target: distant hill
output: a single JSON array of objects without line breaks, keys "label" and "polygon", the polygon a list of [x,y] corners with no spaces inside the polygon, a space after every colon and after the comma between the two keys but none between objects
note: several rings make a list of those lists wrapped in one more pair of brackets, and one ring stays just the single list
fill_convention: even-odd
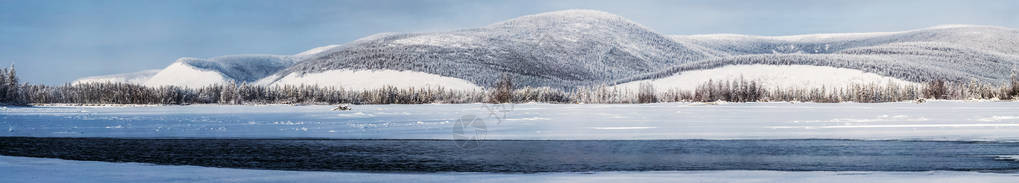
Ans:
[{"label": "distant hill", "polygon": [[102,83],[108,82],[113,83],[124,83],[139,84],[143,84],[147,81],[153,76],[160,72],[160,69],[154,69],[150,70],[145,70],[137,72],[129,73],[116,74],[96,76],[86,77],[78,79],[72,82],[72,84],[87,83],[97,82]]},{"label": "distant hill", "polygon": [[422,72],[468,80],[480,86],[491,86],[501,73],[509,73],[523,85],[536,86],[569,87],[594,84],[620,79],[636,74],[647,73],[668,66],[712,57],[709,53],[680,43],[622,17],[602,12],[585,10],[568,10],[521,17],[479,28],[437,33],[393,34],[381,35],[353,42],[322,56],[301,62],[277,74],[276,78],[342,69],[401,70]]},{"label": "distant hill", "polygon": [[811,65],[855,69],[916,82],[921,82],[936,79],[944,79],[956,81],[968,81],[972,80],[999,84],[1009,77],[1012,69],[1019,63],[1019,31],[1003,27],[960,25],[949,25],[899,32],[830,34],[822,34],[772,37],[739,35],[709,35],[671,36],[678,41],[689,42],[726,53],[727,56],[676,65],[668,69],[631,78],[620,82],[666,77],[683,71],[706,69],[729,65],[766,64],[795,65]]},{"label": "distant hill", "polygon": [[170,85],[192,87],[199,87],[212,84],[234,82],[242,83],[247,82],[254,82],[260,79],[280,71],[295,64],[299,57],[295,56],[263,55],[234,55],[232,56],[223,56],[206,59],[196,58],[181,58],[146,81],[143,85],[154,86],[159,86]]},{"label": "distant hill", "polygon": [[[733,65],[795,65],[820,66],[819,70],[846,69],[877,75],[865,78],[891,78],[907,82],[923,82],[935,79],[958,81],[978,81],[997,84],[1005,81],[1019,61],[1019,31],[1009,28],[988,26],[950,25],[896,32],[820,34],[785,36],[758,36],[725,34],[705,35],[665,35],[616,15],[592,10],[564,10],[520,17],[478,28],[428,33],[385,33],[373,35],[346,44],[324,46],[293,55],[245,55],[208,58],[182,58],[142,83],[152,86],[172,85],[194,87],[217,83],[240,82],[263,85],[298,84],[366,89],[386,85],[409,87],[440,86],[450,88],[475,88],[492,86],[501,74],[511,74],[517,86],[564,88],[633,82],[680,77],[687,71],[700,71],[706,77],[711,77],[715,69]],[[730,75],[749,72],[758,66],[725,70]],[[761,67],[776,71],[770,75],[783,74],[781,68]]]}]

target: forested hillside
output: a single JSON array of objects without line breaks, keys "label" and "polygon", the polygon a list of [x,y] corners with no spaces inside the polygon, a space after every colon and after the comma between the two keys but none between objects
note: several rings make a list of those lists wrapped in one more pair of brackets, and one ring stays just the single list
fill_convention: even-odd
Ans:
[{"label": "forested hillside", "polygon": [[914,85],[904,86],[893,84],[856,84],[843,88],[769,88],[751,80],[721,80],[702,83],[694,90],[656,90],[654,85],[643,83],[638,90],[628,90],[602,85],[566,90],[548,87],[516,87],[514,76],[507,74],[501,75],[495,85],[484,89],[466,90],[437,87],[425,88],[399,88],[389,86],[371,90],[353,90],[331,87],[320,87],[312,85],[280,85],[268,86],[241,84],[212,85],[196,88],[169,86],[154,87],[127,83],[94,83],[68,84],[60,86],[32,85],[20,82],[13,67],[0,70],[0,105],[17,105],[59,103],[91,105],[96,104],[165,104],[176,105],[199,104],[412,104],[439,103],[513,103],[534,102],[557,103],[644,103],[667,102],[714,102],[718,101],[741,102],[797,101],[804,102],[894,102],[930,99],[973,100],[1015,100],[1019,95],[1019,76],[1013,74],[1008,83],[999,87],[974,82],[966,83],[954,83],[936,80],[920,86]]},{"label": "forested hillside", "polygon": [[[1010,28],[989,26],[951,25],[895,32],[819,34],[785,36],[719,35],[666,35],[617,15],[591,10],[565,10],[524,16],[478,28],[426,33],[380,33],[340,45],[323,46],[293,55],[245,55],[208,58],[182,58],[143,83],[149,86],[174,86],[195,88],[213,84],[244,83],[262,85],[311,85],[348,87],[352,89],[371,90],[346,83],[363,82],[364,78],[349,77],[347,73],[372,73],[361,71],[406,72],[400,76],[377,77],[377,82],[408,83],[415,77],[445,78],[458,86],[492,86],[503,73],[515,77],[518,87],[548,87],[566,90],[670,77],[686,71],[711,69],[729,65],[809,65],[853,69],[919,83],[941,80],[960,83],[974,81],[992,85],[1000,85],[1008,81],[1011,70],[1019,63],[1019,31]],[[130,79],[106,79],[97,81],[126,81]]]},{"label": "forested hillside", "polygon": [[[147,74],[125,74],[91,78],[65,86],[31,86],[18,87],[32,92],[26,101],[44,102],[97,103],[367,103],[488,102],[494,90],[512,90],[513,98],[502,92],[496,101],[525,101],[591,103],[628,103],[662,101],[807,101],[830,102],[848,101],[869,102],[912,100],[919,98],[957,99],[1010,99],[1014,97],[1014,71],[1019,63],[1019,30],[992,26],[950,25],[895,32],[818,34],[785,36],[762,36],[723,34],[699,35],[666,35],[617,15],[591,10],[567,10],[524,16],[477,28],[425,33],[381,33],[343,44],[323,46],[292,55],[241,55],[206,58],[182,58],[146,79]],[[748,66],[765,65],[847,69],[864,74],[849,74],[844,76],[879,75],[828,81],[853,81],[853,83],[815,83],[810,87],[776,87],[772,79],[789,77],[674,79],[692,71],[703,72],[734,65]],[[108,90],[129,92],[116,93],[145,99],[127,99],[95,94],[102,99],[89,98],[90,93]],[[671,88],[674,84],[663,85],[663,81],[695,81],[683,85],[701,87]],[[506,78],[513,81],[512,88],[494,87]],[[739,73],[699,73],[708,77]],[[892,78],[894,85],[872,78]],[[771,72],[788,76],[802,73],[782,73],[781,69]],[[230,99],[231,93],[240,93],[241,100]],[[766,74],[748,74],[755,76],[770,76]]]}]

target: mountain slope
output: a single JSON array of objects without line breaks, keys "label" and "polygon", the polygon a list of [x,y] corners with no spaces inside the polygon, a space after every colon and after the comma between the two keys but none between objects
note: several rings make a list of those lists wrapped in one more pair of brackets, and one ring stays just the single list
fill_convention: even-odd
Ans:
[{"label": "mountain slope", "polygon": [[143,84],[150,86],[164,86],[168,85],[190,87],[200,87],[215,84],[222,84],[232,82],[242,83],[245,82],[253,82],[293,65],[296,61],[297,57],[291,56],[267,55],[235,55],[231,56],[223,56],[206,59],[185,57],[177,60],[177,61],[153,76]]},{"label": "mountain slope", "polygon": [[180,58],[170,65],[162,69],[147,70],[142,72],[86,77],[77,80],[72,83],[105,82],[120,82],[145,85],[154,87],[167,86],[189,87],[193,88],[216,84],[239,83],[253,83],[268,76],[293,65],[299,61],[313,58],[319,56],[323,53],[340,47],[340,45],[328,45],[310,49],[293,55],[270,55],[266,54],[232,55],[209,58],[200,58],[186,57]]},{"label": "mountain slope", "polygon": [[785,36],[761,36],[730,34],[687,35],[673,35],[669,37],[675,40],[692,43],[733,55],[787,53],[821,54],[828,53],[834,53],[848,49],[864,47],[885,45],[895,43],[920,42],[934,42],[958,45],[975,49],[1006,54],[1019,54],[1019,41],[1014,37],[1019,35],[1019,31],[1008,28],[992,26],[964,25],[944,25],[927,28],[897,32],[853,33],[814,34]]},{"label": "mountain slope", "polygon": [[[183,58],[143,82],[150,86],[172,85],[193,87],[230,82],[245,82],[263,85],[312,85],[360,89],[371,89],[387,85],[406,87],[437,87],[472,89],[491,86],[504,74],[512,76],[516,86],[547,87],[569,89],[582,86],[635,82],[681,76],[684,72],[698,71],[705,76],[712,76],[711,72],[719,72],[718,79],[760,68],[761,72],[781,74],[770,67],[752,67],[733,70],[719,68],[735,65],[794,65],[798,68],[851,69],[846,76],[865,78],[889,77],[906,82],[924,82],[937,79],[956,81],[977,81],[998,84],[1006,80],[1019,61],[1019,30],[990,26],[950,25],[896,32],[819,34],[784,36],[759,36],[724,34],[702,35],[664,35],[619,16],[592,10],[565,10],[525,16],[478,28],[428,33],[381,33],[340,45],[323,46],[293,55],[247,55],[214,57],[209,59]],[[863,76],[855,71],[880,77]],[[693,81],[680,78],[671,78],[677,81]]]},{"label": "mountain slope", "polygon": [[468,29],[449,32],[381,35],[353,42],[321,57],[301,62],[272,77],[277,79],[292,75],[298,77],[310,73],[317,73],[333,70],[391,70],[425,72],[442,76],[465,79],[481,86],[489,86],[496,81],[501,73],[507,73],[513,76],[521,86],[548,86],[565,88],[598,83],[624,78],[630,75],[650,72],[666,66],[713,57],[709,54],[680,43],[621,17],[603,12],[584,10],[567,10],[526,16],[475,29]]},{"label": "mountain slope", "polygon": [[121,83],[142,84],[146,82],[150,78],[162,70],[156,69],[152,70],[145,70],[137,72],[107,75],[95,76],[86,77],[78,79],[72,82],[72,84],[93,83]]},{"label": "mountain slope", "polygon": [[671,36],[676,40],[690,42],[729,54],[723,57],[708,59],[676,65],[666,69],[614,82],[621,83],[674,76],[686,71],[711,69],[729,65],[767,64],[774,65],[810,65],[854,69],[915,82],[923,82],[938,79],[963,82],[976,81],[998,84],[1008,79],[1012,70],[1019,62],[1019,31],[1002,27],[984,26],[953,25],[899,32],[835,34],[823,34],[773,37],[738,35],[711,35]]},{"label": "mountain slope", "polygon": [[615,87],[637,92],[642,84],[648,83],[659,91],[681,90],[692,91],[709,82],[717,83],[724,81],[752,80],[768,89],[780,88],[785,89],[807,89],[822,88],[827,89],[846,88],[856,85],[866,85],[875,84],[879,86],[889,86],[890,84],[899,86],[916,85],[917,83],[854,69],[806,65],[781,65],[752,64],[748,65],[730,65],[709,69],[688,70],[677,75],[649,80],[643,80],[615,85]]}]

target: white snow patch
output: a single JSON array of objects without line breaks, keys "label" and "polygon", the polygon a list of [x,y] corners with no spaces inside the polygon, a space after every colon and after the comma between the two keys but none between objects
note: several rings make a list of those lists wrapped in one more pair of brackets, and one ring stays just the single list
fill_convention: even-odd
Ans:
[{"label": "white snow patch", "polygon": [[691,91],[696,89],[696,87],[711,80],[716,81],[733,81],[742,78],[748,81],[757,81],[764,87],[768,89],[779,88],[786,89],[795,88],[799,89],[824,88],[830,89],[847,87],[853,84],[878,84],[883,87],[892,84],[903,86],[910,85],[917,85],[917,83],[907,81],[891,77],[883,76],[858,70],[823,66],[799,65],[769,65],[756,64],[752,65],[732,65],[711,69],[684,71],[672,76],[647,81],[647,80],[636,81],[615,85],[624,89],[636,91],[641,83],[650,82],[659,92],[671,89],[677,89]]},{"label": "white snow patch", "polygon": [[[330,87],[343,88],[355,90],[366,90],[382,88],[388,86],[392,86],[403,89],[412,88],[432,88],[441,87],[449,89],[476,90],[482,88],[470,82],[462,79],[414,71],[378,70],[332,70],[327,72],[306,74],[302,75],[293,73],[286,76],[277,81],[271,83],[271,85],[317,85],[321,87]],[[261,81],[258,83],[265,83],[269,81]]]},{"label": "white snow patch", "polygon": [[175,86],[191,88],[198,88],[216,84],[228,83],[228,81],[221,73],[213,71],[202,70],[180,62],[176,62],[161,71],[144,83],[144,85],[152,87],[169,86]]},{"label": "white snow patch", "polygon": [[1019,120],[1019,116],[994,116],[990,117],[977,119],[977,121],[992,122],[1002,121],[1007,120]]}]

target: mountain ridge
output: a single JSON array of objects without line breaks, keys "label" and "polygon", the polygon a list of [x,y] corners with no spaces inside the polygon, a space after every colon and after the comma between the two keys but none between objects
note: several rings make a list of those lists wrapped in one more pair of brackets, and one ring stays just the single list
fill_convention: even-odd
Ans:
[{"label": "mountain ridge", "polygon": [[[478,86],[492,86],[502,74],[510,74],[519,86],[565,88],[622,83],[680,75],[683,71],[709,69],[730,65],[768,64],[773,65],[809,65],[853,69],[914,82],[922,82],[937,79],[956,81],[974,80],[996,84],[1007,79],[1011,70],[1019,61],[1019,31],[1007,27],[971,25],[945,25],[895,32],[859,33],[835,33],[777,36],[762,36],[729,34],[665,35],[618,15],[592,10],[563,10],[523,16],[476,28],[426,33],[381,33],[368,36],[343,44],[322,46],[293,55],[240,55],[216,57],[205,59],[184,57],[177,61],[201,71],[216,72],[223,76],[222,82],[246,82],[266,85],[289,84],[330,85],[326,82],[344,83],[346,78],[302,80],[316,83],[293,82],[307,75],[335,71],[383,71],[412,72],[464,80]],[[173,81],[176,76],[170,73],[158,81]],[[399,78],[384,78],[376,82],[398,82]],[[315,75],[322,79],[330,76]]]}]

